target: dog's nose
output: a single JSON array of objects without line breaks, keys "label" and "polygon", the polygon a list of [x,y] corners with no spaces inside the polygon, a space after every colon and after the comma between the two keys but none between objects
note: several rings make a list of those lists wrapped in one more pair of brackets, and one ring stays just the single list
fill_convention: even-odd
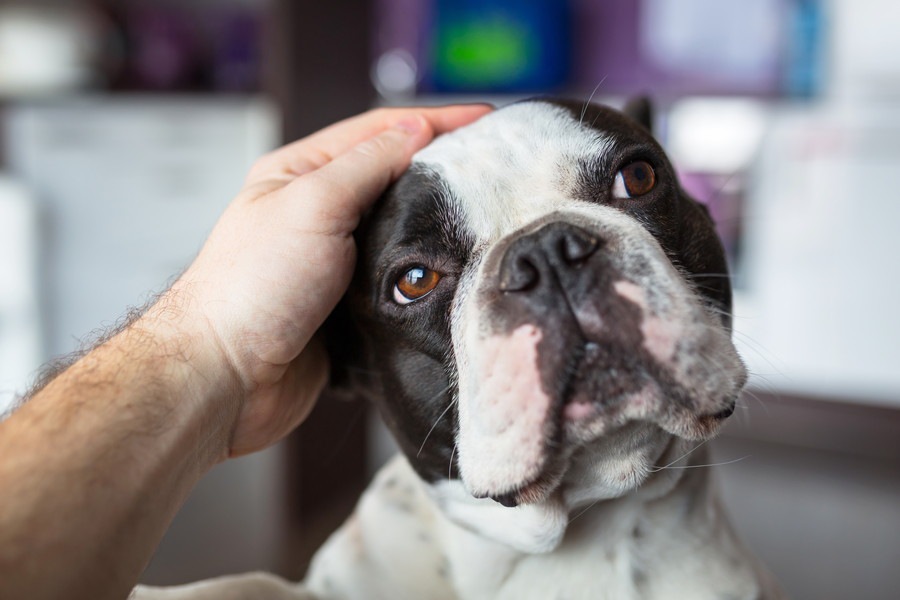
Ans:
[{"label": "dog's nose", "polygon": [[556,273],[558,277],[583,265],[598,248],[601,242],[597,236],[577,226],[563,222],[554,222],[545,225],[536,230],[517,239],[507,249],[501,261],[499,275],[499,286],[502,291],[511,292],[526,292],[537,288]]}]

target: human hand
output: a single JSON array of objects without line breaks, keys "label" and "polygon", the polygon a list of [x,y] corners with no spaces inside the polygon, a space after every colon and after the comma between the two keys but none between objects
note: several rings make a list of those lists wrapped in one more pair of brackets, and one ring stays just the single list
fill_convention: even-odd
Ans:
[{"label": "human hand", "polygon": [[326,381],[328,357],[312,337],[346,290],[354,268],[356,251],[352,235],[363,212],[408,165],[412,154],[438,135],[474,120],[491,110],[484,105],[423,109],[380,109],[343,121],[264,156],[251,169],[242,191],[224,213],[195,261],[160,302],[155,313],[170,320],[177,314],[177,328],[191,340],[188,356],[205,355],[197,364],[214,365],[203,377],[220,379],[225,372],[235,378],[237,415],[228,446],[228,455],[236,456],[264,448],[282,438],[307,416]]}]

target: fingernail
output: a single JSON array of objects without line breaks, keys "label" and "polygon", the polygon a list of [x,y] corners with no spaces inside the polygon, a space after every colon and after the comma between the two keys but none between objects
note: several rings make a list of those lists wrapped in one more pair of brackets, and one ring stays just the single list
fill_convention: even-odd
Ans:
[{"label": "fingernail", "polygon": [[407,134],[412,135],[418,133],[423,129],[424,125],[422,117],[416,116],[404,118],[392,126],[393,128],[401,131]]}]

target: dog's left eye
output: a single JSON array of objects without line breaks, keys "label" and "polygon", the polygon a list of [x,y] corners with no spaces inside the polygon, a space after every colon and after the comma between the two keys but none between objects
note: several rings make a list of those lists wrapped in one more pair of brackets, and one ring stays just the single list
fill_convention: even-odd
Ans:
[{"label": "dog's left eye", "polygon": [[441,277],[440,274],[423,266],[416,266],[411,268],[398,279],[395,285],[393,295],[395,301],[400,305],[408,304],[425,296],[431,292],[437,285]]},{"label": "dog's left eye", "polygon": [[655,173],[651,165],[644,161],[636,161],[626,166],[617,173],[615,178],[612,192],[614,197],[621,199],[632,198],[649,193],[655,186],[656,180]]}]

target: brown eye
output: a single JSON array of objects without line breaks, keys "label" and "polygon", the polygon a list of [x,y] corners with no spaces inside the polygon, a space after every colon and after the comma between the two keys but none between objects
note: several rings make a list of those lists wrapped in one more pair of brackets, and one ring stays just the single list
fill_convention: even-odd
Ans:
[{"label": "brown eye", "polygon": [[397,281],[394,288],[394,300],[399,304],[408,304],[425,296],[431,292],[436,286],[441,278],[440,274],[423,266],[416,266],[411,268],[402,276]]},{"label": "brown eye", "polygon": [[632,198],[649,193],[655,186],[656,180],[654,171],[651,165],[644,161],[636,161],[626,166],[616,174],[613,189],[613,196],[617,198]]}]

